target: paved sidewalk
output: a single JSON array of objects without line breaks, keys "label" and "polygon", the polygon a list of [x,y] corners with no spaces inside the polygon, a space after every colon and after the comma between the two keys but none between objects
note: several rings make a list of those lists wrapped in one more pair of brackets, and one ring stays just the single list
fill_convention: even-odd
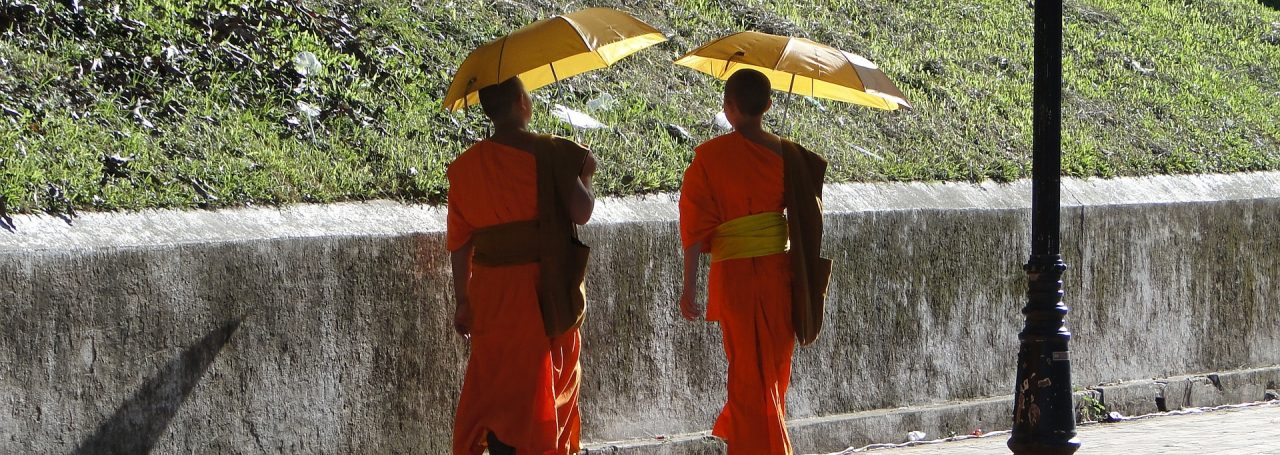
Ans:
[{"label": "paved sidewalk", "polygon": [[[1223,409],[1188,415],[1165,415],[1111,423],[1091,423],[1078,426],[1077,431],[1083,447],[1076,454],[1112,454],[1135,455],[1162,454],[1207,454],[1230,455],[1280,454],[1280,401],[1253,406]],[[954,455],[1007,454],[1006,442],[1009,436],[1005,433],[988,437],[900,448],[874,449],[867,452],[848,451],[841,454],[866,453],[886,455],[909,455],[942,454]]]}]

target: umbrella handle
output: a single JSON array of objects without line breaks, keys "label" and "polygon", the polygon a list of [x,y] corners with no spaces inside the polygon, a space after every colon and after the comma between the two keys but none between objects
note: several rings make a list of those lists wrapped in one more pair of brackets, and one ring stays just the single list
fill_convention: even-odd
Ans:
[{"label": "umbrella handle", "polygon": [[467,84],[464,89],[463,93],[464,113],[469,107],[469,97],[472,87],[476,84],[477,78],[473,76],[468,80]]},{"label": "umbrella handle", "polygon": [[[469,79],[464,89],[462,99],[464,106],[463,111],[464,121],[459,123],[459,128],[458,137],[464,137],[465,133],[465,118],[469,109],[469,97],[472,87],[476,84],[477,78],[473,76],[473,77]],[[492,135],[490,134],[488,125],[486,127],[486,136]]]},{"label": "umbrella handle", "polygon": [[549,101],[546,105],[546,120],[553,131],[555,123],[552,119],[553,102],[560,97],[561,89],[558,84],[558,75],[554,66],[554,62],[547,63],[554,81],[551,83],[554,87],[554,91]]},{"label": "umbrella handle", "polygon": [[[559,86],[559,74],[556,74],[556,62],[546,64],[548,69],[552,70],[552,85],[556,86],[556,91],[552,96],[553,101],[561,97],[561,86]],[[554,125],[555,124],[551,118],[552,116],[552,104],[548,103],[547,106],[547,122]],[[573,133],[573,141],[577,141],[580,137],[577,134],[577,128],[572,126],[570,122],[570,129]]]},{"label": "umbrella handle", "polygon": [[789,134],[789,125],[787,121],[789,112],[790,105],[793,103],[792,101],[795,79],[795,74],[792,74],[787,94],[787,100],[783,110],[783,119],[781,127],[783,128],[784,135]]}]

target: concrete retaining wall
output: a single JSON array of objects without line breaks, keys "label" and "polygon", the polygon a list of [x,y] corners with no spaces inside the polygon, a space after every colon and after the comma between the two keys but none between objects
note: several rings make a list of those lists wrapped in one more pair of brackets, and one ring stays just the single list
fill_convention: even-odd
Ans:
[{"label": "concrete retaining wall", "polygon": [[[15,217],[16,230],[0,235],[0,407],[0,453],[92,453],[107,450],[324,453],[371,452],[446,453],[467,348],[449,329],[451,303],[441,210],[381,202],[212,212],[154,212],[84,216],[71,225],[49,217]],[[825,332],[819,342],[796,353],[789,414],[798,419],[1009,394],[1012,387],[1029,230],[1028,183],[1010,184],[852,184],[827,187],[827,254],[837,262]],[[1280,364],[1280,173],[1064,182],[1064,249],[1075,384],[1081,385]],[[591,313],[584,329],[584,440],[607,441],[706,430],[722,402],[724,362],[715,326],[683,323],[674,308],[679,272],[675,207],[669,195],[603,201],[585,235],[594,248],[590,282]],[[801,451],[836,450],[858,442],[826,439],[819,433],[796,441]]]}]

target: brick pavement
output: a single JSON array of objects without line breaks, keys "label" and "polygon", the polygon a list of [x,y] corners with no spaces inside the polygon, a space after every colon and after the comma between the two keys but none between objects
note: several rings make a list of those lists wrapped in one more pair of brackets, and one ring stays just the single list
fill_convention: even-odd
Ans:
[{"label": "brick pavement", "polygon": [[[1076,454],[1111,454],[1134,455],[1165,454],[1201,454],[1234,455],[1280,454],[1280,401],[1254,406],[1224,409],[1195,414],[1159,416],[1113,423],[1095,423],[1080,425],[1077,430],[1083,446]],[[885,455],[923,455],[927,454],[968,455],[1010,453],[1005,445],[1009,435],[1004,435],[901,448],[875,449],[866,453]]]}]

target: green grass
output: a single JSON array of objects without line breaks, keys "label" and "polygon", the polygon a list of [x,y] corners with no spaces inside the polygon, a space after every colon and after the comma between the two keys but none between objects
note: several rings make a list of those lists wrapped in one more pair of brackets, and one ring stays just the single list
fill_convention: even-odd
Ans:
[{"label": "green grass", "polygon": [[[365,1],[325,0],[296,4],[282,0],[82,0],[83,12],[72,12],[60,2],[35,1],[36,13],[19,0],[0,0],[0,151],[0,210],[20,213],[184,207],[217,207],[387,198],[434,203],[444,200],[446,165],[487,129],[478,111],[448,115],[439,105],[452,73],[470,49],[536,19],[564,12],[562,5],[542,0]],[[687,1],[586,1],[572,5],[625,8],[671,35],[671,40],[609,67],[534,93],[542,106],[557,102],[583,111],[586,101],[606,91],[620,100],[615,109],[594,114],[612,129],[576,133],[539,111],[534,128],[579,138],[593,148],[601,160],[598,189],[609,195],[675,190],[693,147],[667,134],[668,123],[685,127],[697,142],[716,135],[709,120],[719,109],[720,82],[669,63],[702,42],[743,28],[803,36],[863,55],[880,64],[917,108],[910,112],[882,112],[833,102],[795,99],[788,102],[790,135],[831,160],[830,181],[1013,180],[1030,174],[1032,12],[1025,1],[695,0]],[[1064,173],[1080,177],[1280,170],[1280,20],[1276,2],[1268,0],[1137,1],[1089,0],[1066,2]],[[324,65],[323,73],[304,79],[293,70],[292,57],[305,50],[317,54]],[[320,107],[321,117],[310,123],[299,111],[299,101]]]}]

